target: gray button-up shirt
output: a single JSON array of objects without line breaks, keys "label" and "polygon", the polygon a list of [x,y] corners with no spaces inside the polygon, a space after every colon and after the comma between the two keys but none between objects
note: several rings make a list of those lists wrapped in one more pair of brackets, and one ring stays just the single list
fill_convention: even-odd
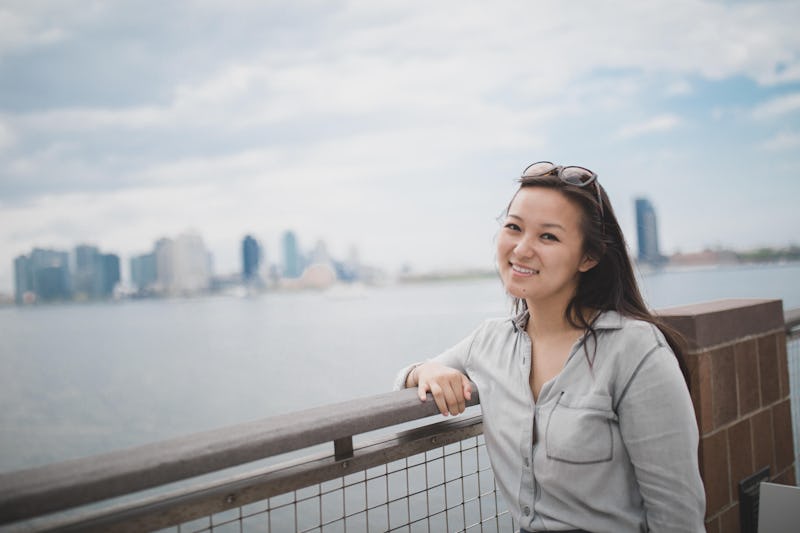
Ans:
[{"label": "gray button-up shirt", "polygon": [[[675,357],[659,330],[649,323],[623,317],[615,312],[605,312],[596,319],[597,350],[591,334],[576,341],[561,372],[543,386],[535,403],[529,385],[531,341],[524,328],[527,317],[488,320],[465,339],[433,360],[461,371],[477,384],[480,394],[486,445],[499,489],[517,523],[525,529],[553,531],[578,528],[594,532],[661,531],[704,532],[705,497],[698,467],[698,433],[691,400]],[[397,386],[402,387],[410,367],[399,374]],[[593,362],[590,367],[583,344]]]}]

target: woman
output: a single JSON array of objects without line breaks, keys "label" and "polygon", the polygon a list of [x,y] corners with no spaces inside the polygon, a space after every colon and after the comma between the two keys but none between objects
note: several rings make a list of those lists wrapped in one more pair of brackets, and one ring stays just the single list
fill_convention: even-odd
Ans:
[{"label": "woman", "polygon": [[407,368],[399,375],[398,386],[417,387],[422,401],[430,391],[442,414],[460,414],[471,393],[471,379],[480,391],[485,439],[497,483],[521,531],[704,531],[704,492],[697,461],[698,431],[681,364],[682,353],[672,334],[649,312],[638,290],[623,235],[608,199],[591,170],[542,162],[527,166],[520,179],[520,187],[507,208],[497,242],[497,267],[506,291],[514,298],[516,317],[487,321],[460,343],[430,361]]}]

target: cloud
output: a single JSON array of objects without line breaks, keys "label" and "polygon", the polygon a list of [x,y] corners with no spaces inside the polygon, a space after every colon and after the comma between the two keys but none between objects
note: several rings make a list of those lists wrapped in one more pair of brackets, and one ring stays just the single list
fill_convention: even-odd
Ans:
[{"label": "cloud", "polygon": [[619,139],[629,139],[653,133],[659,133],[673,130],[682,124],[682,119],[676,115],[670,114],[663,114],[649,119],[643,122],[631,123],[620,128],[616,135]]},{"label": "cloud", "polygon": [[65,39],[66,33],[62,28],[52,25],[49,20],[43,20],[42,16],[47,9],[42,6],[36,7],[34,2],[15,2],[4,2],[5,6],[0,6],[0,57],[9,53],[25,48],[52,45],[59,43]]},{"label": "cloud", "polygon": [[784,95],[770,100],[755,107],[752,112],[753,119],[761,120],[783,116],[800,110],[800,92]]},{"label": "cloud", "polygon": [[[355,214],[379,215],[388,235],[415,234],[447,241],[452,223],[439,217],[442,205],[468,205],[472,213],[454,213],[458,227],[470,225],[469,216],[504,204],[506,190],[487,197],[504,175],[513,176],[532,153],[580,162],[605,157],[623,144],[682,127],[687,105],[705,106],[703,87],[744,79],[757,95],[800,81],[800,4],[791,1],[760,4],[698,1],[594,4],[545,1],[489,6],[482,2],[438,2],[422,7],[405,1],[273,2],[166,2],[152,8],[122,0],[112,3],[93,3],[84,10],[28,1],[6,2],[0,12],[0,196],[4,211],[20,215],[3,219],[4,232],[68,239],[58,224],[72,216],[74,236],[86,231],[125,250],[191,224],[203,231],[209,243],[221,243],[243,229],[291,226],[311,234],[316,227],[336,238],[350,235],[388,257],[413,256],[414,240],[391,247],[372,221],[366,224]],[[786,117],[797,108],[796,96],[788,95],[759,105],[752,112],[756,118]],[[765,120],[762,148],[788,152],[797,136],[778,132]],[[477,246],[461,235],[455,248],[466,257]],[[720,109],[753,107],[749,100],[718,103]],[[78,214],[73,208],[93,201],[107,207]],[[412,221],[386,215],[394,209],[413,214]],[[652,151],[641,150],[642,166],[654,159]],[[720,113],[718,125],[737,118]],[[664,146],[688,159],[680,147]]]},{"label": "cloud", "polygon": [[15,143],[16,137],[13,132],[10,126],[9,126],[0,118],[0,152],[1,152],[10,147]]},{"label": "cloud", "polygon": [[679,80],[673,83],[672,83],[666,87],[666,94],[673,96],[679,96],[691,94],[693,91],[693,87],[688,81],[684,80]]},{"label": "cloud", "polygon": [[800,133],[789,131],[783,131],[762,142],[759,146],[763,149],[771,151],[782,151],[797,150],[800,146]]}]

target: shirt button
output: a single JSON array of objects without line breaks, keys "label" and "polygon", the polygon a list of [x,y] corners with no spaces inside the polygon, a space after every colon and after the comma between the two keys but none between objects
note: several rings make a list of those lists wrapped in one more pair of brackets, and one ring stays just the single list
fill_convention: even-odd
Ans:
[{"label": "shirt button", "polygon": [[530,465],[529,459],[528,457],[524,457],[524,463],[525,467],[529,467]]},{"label": "shirt button", "polygon": [[530,508],[527,506],[525,506],[523,510],[523,511],[526,516],[529,515],[530,515]]}]

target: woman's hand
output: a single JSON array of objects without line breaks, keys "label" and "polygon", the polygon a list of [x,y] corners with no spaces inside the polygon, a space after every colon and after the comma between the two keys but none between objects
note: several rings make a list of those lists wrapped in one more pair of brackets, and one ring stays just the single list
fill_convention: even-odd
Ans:
[{"label": "woman's hand", "polygon": [[406,386],[417,386],[420,399],[426,401],[428,391],[432,393],[435,403],[444,417],[449,414],[457,415],[465,411],[465,401],[471,399],[471,384],[469,380],[463,373],[436,362],[430,361],[414,368],[407,378]]}]

